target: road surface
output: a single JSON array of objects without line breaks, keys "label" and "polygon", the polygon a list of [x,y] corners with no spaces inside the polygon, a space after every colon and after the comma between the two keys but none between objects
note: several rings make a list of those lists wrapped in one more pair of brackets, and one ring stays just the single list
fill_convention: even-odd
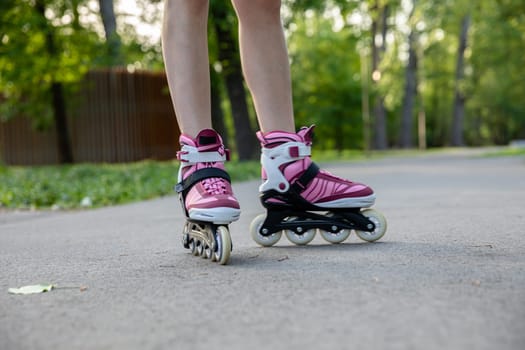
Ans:
[{"label": "road surface", "polygon": [[[340,176],[370,184],[377,193],[376,208],[387,217],[389,228],[380,243],[363,243],[354,234],[345,244],[331,245],[317,238],[307,247],[294,246],[283,238],[275,248],[260,248],[252,241],[248,232],[250,221],[263,210],[257,199],[258,181],[233,184],[242,209],[241,219],[230,226],[234,246],[230,266],[221,266],[191,255],[180,245],[180,232],[184,221],[175,196],[122,206],[75,212],[0,212],[0,349],[382,349],[525,349],[525,159],[521,157],[480,158],[477,152],[459,151],[420,156],[407,156],[361,162],[322,164],[330,171]],[[40,283],[55,283],[59,288],[47,293],[26,296],[7,294],[8,288]]]}]

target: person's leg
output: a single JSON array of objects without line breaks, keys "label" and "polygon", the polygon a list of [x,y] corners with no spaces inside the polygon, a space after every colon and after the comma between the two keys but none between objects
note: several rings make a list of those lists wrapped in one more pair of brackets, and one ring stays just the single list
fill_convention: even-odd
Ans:
[{"label": "person's leg", "polygon": [[179,127],[182,133],[192,137],[196,136],[200,130],[211,128],[211,102],[207,31],[207,24],[209,0],[166,0],[165,5],[162,36],[164,62],[171,94]]},{"label": "person's leg", "polygon": [[211,105],[210,78],[207,39],[207,19],[209,0],[165,0],[165,8],[162,37],[164,60],[169,86],[181,134],[180,139],[181,150],[177,154],[180,165],[176,189],[181,197],[185,215],[189,218],[184,229],[184,247],[189,248],[195,253],[208,251],[207,256],[226,264],[229,255],[230,244],[229,240],[216,242],[214,225],[226,225],[238,219],[240,212],[239,204],[233,193],[228,175],[223,164],[229,157],[219,134],[212,129],[211,120]]},{"label": "person's leg", "polygon": [[246,81],[253,97],[260,128],[264,132],[279,130],[291,132],[295,131],[293,111],[290,72],[287,50],[280,15],[281,0],[232,0],[239,19],[239,27],[240,45],[242,66]]},{"label": "person's leg", "polygon": [[[263,205],[268,209],[267,218],[255,219],[251,226],[253,238],[260,244],[266,246],[274,244],[279,238],[274,229],[278,225],[281,219],[291,225],[289,211],[291,209],[299,222],[319,217],[303,214],[309,211],[324,211],[368,207],[374,204],[375,198],[373,190],[365,185],[340,178],[320,169],[310,158],[310,151],[313,135],[313,126],[295,133],[289,64],[280,16],[281,0],[232,0],[239,18],[240,32],[241,56],[245,78],[252,93],[261,130],[257,135],[262,147],[261,161],[263,182],[259,188]],[[309,235],[292,234],[295,243],[304,244],[313,238],[312,230]],[[342,230],[332,241],[341,241],[347,238],[344,233],[351,230]],[[385,224],[377,229],[374,238],[378,240],[386,228]]]}]

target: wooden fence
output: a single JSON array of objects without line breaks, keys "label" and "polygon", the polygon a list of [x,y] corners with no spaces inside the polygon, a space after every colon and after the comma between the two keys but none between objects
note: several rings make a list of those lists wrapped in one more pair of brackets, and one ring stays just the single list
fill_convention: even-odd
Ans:
[{"label": "wooden fence", "polygon": [[[168,90],[166,76],[162,73],[140,72],[129,73],[125,70],[99,70],[88,72],[76,97],[68,105],[68,122],[74,162],[128,162],[146,159],[168,160],[175,157],[178,146],[179,131]],[[0,125],[0,160],[9,165],[30,165],[53,164],[58,162],[56,135],[54,128],[44,132],[35,131],[31,127],[31,122],[28,118],[18,117]]]}]

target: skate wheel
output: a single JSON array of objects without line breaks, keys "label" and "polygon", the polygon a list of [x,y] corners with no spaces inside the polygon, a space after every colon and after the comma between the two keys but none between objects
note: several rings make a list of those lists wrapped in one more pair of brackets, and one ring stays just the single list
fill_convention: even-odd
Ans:
[{"label": "skate wheel", "polygon": [[202,249],[199,255],[204,259],[205,259],[209,258],[207,256],[207,250],[209,250],[209,248],[207,244],[203,242],[201,245]]},{"label": "skate wheel", "polygon": [[360,212],[366,217],[376,225],[375,230],[370,232],[366,231],[356,230],[356,234],[364,241],[372,242],[377,240],[381,238],[385,233],[387,228],[387,223],[385,217],[379,212],[373,209],[366,209]]},{"label": "skate wheel", "polygon": [[221,266],[227,264],[230,256],[232,244],[230,234],[228,230],[225,226],[218,226],[215,233],[216,245],[216,251],[215,249],[213,260],[218,262]]},{"label": "skate wheel", "polygon": [[292,230],[284,230],[285,234],[289,241],[297,245],[305,245],[311,242],[314,238],[316,234],[317,229],[310,229],[300,235]]},{"label": "skate wheel", "polygon": [[[321,235],[325,241],[326,241],[333,244],[337,244],[341,243],[347,239],[351,233],[351,229],[344,229],[338,230],[338,228],[336,227],[332,227],[332,231],[330,231],[320,230]],[[326,215],[327,217],[332,218],[335,214],[329,211]]]},{"label": "skate wheel", "polygon": [[[305,245],[309,243],[314,239],[317,229],[313,228],[306,231],[304,231],[300,233],[298,233],[292,230],[284,230],[284,232],[289,241],[297,245]],[[297,219],[296,217],[290,217],[285,221],[293,221]],[[299,226],[296,230],[300,230]]]},{"label": "skate wheel", "polygon": [[190,250],[190,252],[194,255],[195,255],[197,250],[196,243],[197,242],[193,239],[190,239],[189,244],[188,242],[188,246]]},{"label": "skate wheel", "polygon": [[250,232],[253,240],[258,244],[265,247],[269,247],[277,243],[280,239],[282,235],[282,232],[276,232],[268,236],[264,236],[259,232],[266,218],[266,214],[260,214],[254,219],[250,225]]},{"label": "skate wheel", "polygon": [[217,254],[215,254],[217,245],[218,244],[214,241],[212,244],[211,251],[211,261],[213,262],[217,262]]},{"label": "skate wheel", "polygon": [[212,248],[207,245],[206,246],[204,250],[204,258],[209,259],[211,259],[213,256],[213,252]]},{"label": "skate wheel", "polygon": [[343,229],[335,233],[327,231],[321,230],[320,231],[322,238],[328,242],[333,244],[337,244],[341,243],[347,239],[351,233],[351,229]]},{"label": "skate wheel", "polygon": [[204,253],[204,249],[203,242],[199,241],[197,241],[197,248],[195,250],[195,255],[198,256],[202,256]]},{"label": "skate wheel", "polygon": [[183,233],[182,238],[182,244],[185,249],[189,249],[190,247],[190,243],[189,245],[190,240],[190,236],[186,233]]}]

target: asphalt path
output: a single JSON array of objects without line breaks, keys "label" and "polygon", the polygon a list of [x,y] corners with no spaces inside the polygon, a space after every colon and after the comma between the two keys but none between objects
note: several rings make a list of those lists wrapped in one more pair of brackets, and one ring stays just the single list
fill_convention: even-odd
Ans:
[{"label": "asphalt path", "polygon": [[[370,184],[377,193],[376,207],[388,220],[388,231],[379,243],[363,243],[354,234],[343,244],[331,245],[318,238],[306,247],[295,246],[284,238],[273,248],[260,248],[252,241],[248,231],[251,220],[263,210],[257,198],[258,181],[235,183],[234,189],[242,207],[241,219],[230,226],[234,248],[229,266],[222,266],[189,254],[180,244],[180,234],[184,221],[177,198],[172,196],[161,199],[102,209],[71,212],[0,212],[0,349],[431,349],[525,349],[525,159],[521,157],[480,157],[477,151],[457,151],[423,156],[407,156],[368,161],[322,164],[326,169],[339,176]],[[28,295],[8,295],[7,288],[40,283],[54,283],[59,287],[47,293]]]}]

